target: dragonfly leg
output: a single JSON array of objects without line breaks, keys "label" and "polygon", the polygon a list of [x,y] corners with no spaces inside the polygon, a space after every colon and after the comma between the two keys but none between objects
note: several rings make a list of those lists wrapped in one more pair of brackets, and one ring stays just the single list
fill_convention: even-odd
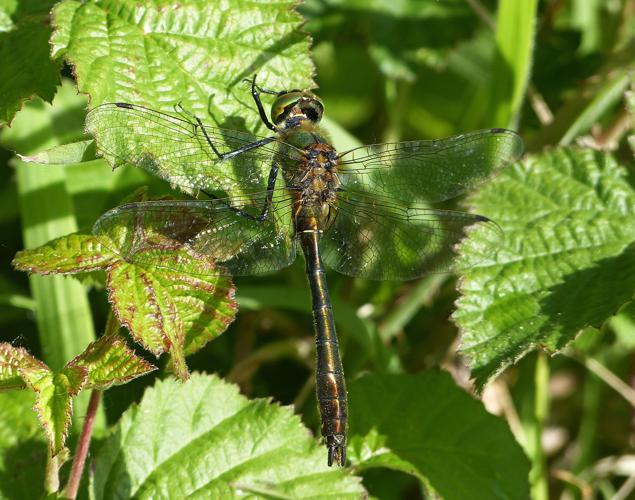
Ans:
[{"label": "dragonfly leg", "polygon": [[[267,218],[271,208],[276,179],[279,168],[278,164],[274,160],[269,175],[265,200],[260,214],[256,216],[236,207],[232,207],[231,205],[227,205],[227,208],[236,214],[254,221],[261,222]],[[220,199],[213,194],[202,191],[204,193],[214,199]]]},{"label": "dragonfly leg", "polygon": [[260,93],[263,93],[275,95],[279,95],[281,93],[271,90],[262,88],[256,85],[256,76],[255,74],[251,82],[251,93],[254,100],[256,104],[260,117],[265,126],[271,130],[277,133],[277,127],[270,122],[268,117],[265,111],[262,103],[260,97]]}]

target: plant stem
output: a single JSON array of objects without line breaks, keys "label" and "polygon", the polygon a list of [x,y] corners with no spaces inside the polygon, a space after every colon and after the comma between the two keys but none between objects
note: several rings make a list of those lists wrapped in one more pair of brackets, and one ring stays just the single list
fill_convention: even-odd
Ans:
[{"label": "plant stem", "polygon": [[82,475],[91,439],[95,419],[101,396],[101,391],[97,390],[92,390],[84,423],[73,462],[69,479],[64,496],[72,500],[76,498],[81,480]]},{"label": "plant stem", "polygon": [[534,500],[548,500],[548,484],[546,466],[546,460],[542,446],[542,437],[544,425],[548,411],[549,402],[548,398],[549,366],[546,354],[540,352],[537,357],[534,376],[535,386],[533,438],[532,451],[532,469],[530,473],[531,497]]},{"label": "plant stem", "polygon": [[[97,413],[101,397],[101,390],[93,390],[91,393],[82,429],[78,443],[69,478],[64,494],[69,499],[74,500],[77,495],[88,452]],[[113,336],[117,334],[120,325],[111,309],[107,318],[103,336]]]},{"label": "plant stem", "polygon": [[47,455],[47,460],[45,473],[44,488],[47,493],[56,493],[59,489],[59,453],[57,456],[53,457],[49,448]]}]

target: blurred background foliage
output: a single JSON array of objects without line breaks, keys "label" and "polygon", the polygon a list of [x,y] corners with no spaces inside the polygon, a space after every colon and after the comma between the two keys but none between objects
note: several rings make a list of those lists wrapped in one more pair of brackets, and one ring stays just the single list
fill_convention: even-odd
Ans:
[{"label": "blurred background foliage", "polygon": [[[635,0],[540,0],[537,5],[534,46],[529,61],[531,75],[520,113],[508,113],[508,121],[498,112],[494,69],[500,62],[501,34],[495,30],[498,3],[492,0],[308,0],[298,8],[307,21],[304,29],[312,36],[315,78],[336,143],[342,144],[353,137],[363,143],[442,137],[484,127],[516,126],[531,152],[576,141],[602,149],[611,149],[633,174],[632,152],[623,139],[633,123],[624,102],[635,60]],[[615,376],[629,384],[635,379],[635,307],[628,305],[602,328],[603,335],[588,331],[577,339],[576,347],[601,361],[608,374],[572,355],[552,358],[548,389],[550,406],[542,444],[549,464],[551,498],[609,498],[626,498],[632,489],[624,488],[624,477],[635,478],[634,408],[607,383]],[[309,426],[317,429],[318,417],[313,396],[313,333],[302,259],[288,269],[262,278],[235,278],[241,311],[226,333],[187,360],[191,370],[214,370],[225,378],[238,383],[249,397],[270,396],[285,404],[295,404]],[[457,328],[448,320],[457,298],[455,277],[443,275],[405,283],[362,281],[330,273],[329,280],[347,375],[352,378],[362,372],[416,372],[439,365],[449,370],[462,385],[469,386],[469,372],[457,352]],[[73,349],[55,355],[39,336],[29,278],[8,265],[27,240],[42,243],[52,236],[45,231],[40,239],[22,231],[20,212],[29,201],[18,195],[16,180],[24,167],[11,151],[27,154],[82,138],[86,100],[73,89],[71,68],[63,67],[64,83],[51,106],[35,97],[8,127],[0,131],[0,242],[0,340],[23,346],[52,364],[70,359]],[[66,168],[65,175],[49,182],[66,184],[65,194],[47,201],[60,235],[76,229],[64,222],[66,211],[73,211],[79,228],[89,227],[98,216],[139,186],[150,185],[154,194],[169,191],[166,185],[135,168],[112,172],[99,160]],[[535,371],[544,360],[531,354],[484,391],[489,410],[506,415],[512,428],[525,425],[535,408]],[[418,498],[424,493],[415,478],[382,468],[364,472],[364,486],[379,499]],[[85,329],[68,333],[79,350],[87,343],[77,339],[103,327],[109,306],[102,290],[91,288],[85,305],[68,298],[84,290],[58,290],[59,296],[86,315]],[[111,424],[154,381],[152,375],[105,393],[105,420]],[[64,288],[70,280],[59,278]]]}]

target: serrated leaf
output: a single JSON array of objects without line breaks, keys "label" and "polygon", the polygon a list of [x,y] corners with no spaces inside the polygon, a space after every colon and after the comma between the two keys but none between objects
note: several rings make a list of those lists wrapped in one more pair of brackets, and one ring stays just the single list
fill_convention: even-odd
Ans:
[{"label": "serrated leaf", "polygon": [[224,4],[223,8],[204,0],[189,0],[170,5],[158,0],[136,3],[120,0],[85,2],[66,0],[58,4],[53,11],[55,30],[52,40],[53,52],[56,57],[62,56],[74,66],[80,91],[90,94],[92,107],[107,101],[127,101],[170,112],[177,103],[201,116],[206,116],[211,99],[214,115],[221,120],[228,116],[241,117],[248,113],[247,128],[252,129],[259,125],[258,115],[245,98],[249,96],[241,81],[257,72],[263,86],[274,88],[304,88],[312,86],[313,66],[309,57],[309,39],[300,29],[303,19],[293,10],[296,0],[286,0],[274,3],[236,0]]},{"label": "serrated leaf", "polygon": [[626,171],[610,156],[588,150],[562,149],[528,159],[506,170],[472,199],[473,210],[497,221],[505,232],[505,239],[494,248],[477,228],[462,244],[460,261],[467,269],[460,283],[461,296],[453,317],[463,332],[462,352],[470,357],[478,387],[534,348],[541,347],[552,352],[565,346],[585,326],[599,326],[633,296],[635,289],[635,192],[626,179]]},{"label": "serrated leaf", "polygon": [[504,420],[488,413],[481,404],[457,386],[449,374],[437,371],[429,371],[419,375],[371,375],[355,380],[349,385],[350,415],[350,455],[353,462],[360,468],[387,467],[414,475],[430,486],[446,500],[458,499],[529,498],[529,463]]},{"label": "serrated leaf", "polygon": [[92,496],[96,499],[123,498],[272,498],[309,498],[358,499],[365,493],[358,480],[341,469],[326,466],[321,448],[289,407],[281,407],[263,400],[251,401],[239,394],[237,387],[226,383],[214,376],[195,374],[184,384],[168,379],[148,390],[140,404],[127,411],[96,457],[91,483]]},{"label": "serrated leaf", "polygon": [[42,362],[36,358],[30,355],[26,349],[19,347],[15,347],[8,343],[0,343],[0,391],[10,390],[23,388],[27,385],[23,377],[23,371],[31,371],[48,370],[48,367]]},{"label": "serrated leaf", "polygon": [[0,96],[0,124],[9,123],[24,101],[36,94],[50,102],[60,81],[58,66],[51,59],[49,53],[49,40],[51,29],[47,21],[50,9],[55,1],[41,1],[39,2],[21,2],[19,8],[16,4],[6,3],[0,4],[0,62]]},{"label": "serrated leaf", "polygon": [[100,238],[89,233],[78,232],[52,240],[45,244],[36,248],[24,250],[17,253],[12,263],[16,269],[39,274],[69,274],[90,272],[107,268],[120,258],[106,246]]},{"label": "serrated leaf", "polygon": [[157,368],[136,355],[131,349],[127,347],[123,339],[113,336],[105,336],[87,346],[84,352],[68,363],[67,367],[85,367],[88,377],[86,381],[85,388],[104,390],[113,385],[119,385],[155,370]]},{"label": "serrated leaf", "polygon": [[35,409],[49,441],[49,444],[53,457],[63,450],[65,441],[71,421],[72,413],[72,400],[84,386],[87,378],[87,369],[83,367],[66,367],[57,373],[51,372],[47,366],[39,370],[21,370],[21,375],[31,390],[36,393]]},{"label": "serrated leaf", "polygon": [[54,165],[71,165],[95,159],[95,145],[93,140],[85,140],[57,146],[32,155],[18,155],[22,161],[29,163],[34,163]]},{"label": "serrated leaf", "polygon": [[128,328],[135,339],[156,355],[169,351],[177,375],[181,378],[187,378],[188,374],[184,359],[186,353],[194,352],[224,331],[235,315],[234,289],[229,278],[218,274],[211,258],[183,246],[161,246],[155,245],[136,252],[131,263],[122,260],[111,267],[108,273],[109,297],[119,321]]}]

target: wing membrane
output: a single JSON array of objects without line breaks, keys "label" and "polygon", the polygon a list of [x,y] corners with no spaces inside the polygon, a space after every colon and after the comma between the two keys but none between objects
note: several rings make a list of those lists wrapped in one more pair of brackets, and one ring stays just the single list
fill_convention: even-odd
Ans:
[{"label": "wing membrane", "polygon": [[[193,118],[160,112],[136,105],[109,103],[96,107],[87,114],[86,130],[95,137],[98,148],[109,163],[116,167],[128,163],[144,169],[189,193],[198,190],[209,192],[223,190],[231,197],[238,197],[247,193],[264,192],[273,160],[280,154],[276,140],[228,159],[220,160],[208,143],[203,131]],[[234,150],[264,138],[243,132],[206,126],[205,131],[216,148],[222,153]]]},{"label": "wing membrane", "polygon": [[490,129],[433,141],[417,141],[368,145],[341,154],[342,165],[339,174],[344,186],[350,189],[410,201],[438,202],[452,198],[470,189],[519,157],[523,150],[523,141],[515,132],[501,129]]},{"label": "wing membrane", "polygon": [[356,192],[344,191],[338,194],[338,200],[333,207],[335,220],[322,237],[321,244],[322,257],[326,265],[346,275],[379,280],[404,280],[413,279],[431,272],[442,272],[450,270],[456,244],[465,234],[465,228],[476,222],[482,222],[491,229],[493,239],[501,236],[497,226],[484,217],[467,213],[433,209],[422,206],[414,206]]},{"label": "wing membrane", "polygon": [[291,203],[288,197],[276,196],[274,209],[265,221],[257,221],[239,214],[222,200],[186,200],[150,201],[126,204],[109,211],[98,220],[93,229],[93,233],[107,236],[112,243],[111,249],[128,261],[143,264],[146,253],[141,251],[158,246],[187,244],[196,251],[212,256],[221,267],[220,272],[232,275],[255,275],[277,270],[289,265],[295,260],[295,239],[290,217]]}]

